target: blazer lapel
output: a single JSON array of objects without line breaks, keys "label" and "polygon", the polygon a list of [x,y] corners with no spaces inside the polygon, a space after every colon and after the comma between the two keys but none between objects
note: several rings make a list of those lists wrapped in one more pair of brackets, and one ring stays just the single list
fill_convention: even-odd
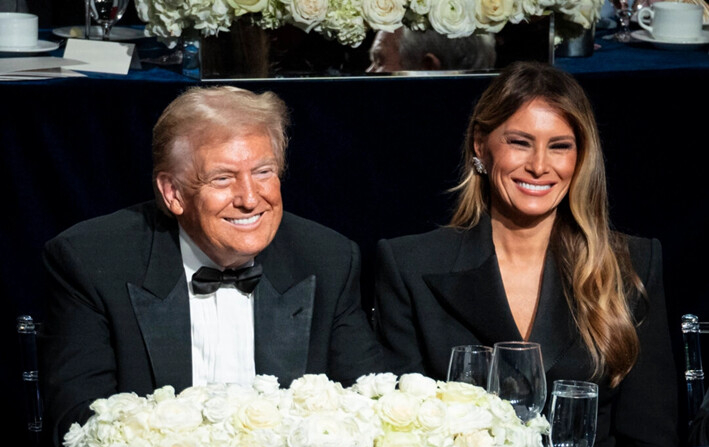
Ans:
[{"label": "blazer lapel", "polygon": [[128,283],[127,286],[136,318],[148,352],[156,387],[172,385],[178,392],[192,385],[191,342],[189,298],[179,245],[177,225],[156,225],[150,259],[142,285]]},{"label": "blazer lapel", "polygon": [[484,344],[491,346],[494,342],[506,340],[521,340],[521,336],[516,326],[508,305],[497,263],[496,256],[492,255],[481,265],[477,268],[461,272],[437,275],[424,275],[424,280],[442,306]]},{"label": "blazer lapel", "polygon": [[280,385],[288,387],[292,381],[306,373],[316,282],[315,276],[311,275],[281,293],[274,286],[265,273],[255,291],[254,299],[255,353],[256,373],[273,375],[279,378]]},{"label": "blazer lapel", "polygon": [[[451,270],[445,273],[424,275],[423,279],[436,298],[452,317],[458,319],[481,343],[491,346],[498,341],[519,341],[523,340],[511,313],[502,281],[492,239],[490,216],[484,215],[479,224],[462,235],[460,251]],[[540,343],[546,372],[553,367],[570,347],[577,341],[578,336],[553,257],[551,253],[546,257],[539,302],[529,340]]]},{"label": "blazer lapel", "polygon": [[539,302],[529,341],[540,343],[545,370],[548,371],[557,363],[567,350],[571,348],[577,340],[578,334],[568,303],[564,295],[560,276],[557,270],[552,254],[548,253],[545,263]]},{"label": "blazer lapel", "polygon": [[480,342],[491,346],[494,342],[504,340],[521,340],[521,336],[516,326],[508,305],[494,249],[490,219],[488,215],[484,213],[478,225],[467,231],[461,233],[460,249],[450,270],[444,273],[424,275],[423,279],[441,305],[455,318],[471,331]]}]

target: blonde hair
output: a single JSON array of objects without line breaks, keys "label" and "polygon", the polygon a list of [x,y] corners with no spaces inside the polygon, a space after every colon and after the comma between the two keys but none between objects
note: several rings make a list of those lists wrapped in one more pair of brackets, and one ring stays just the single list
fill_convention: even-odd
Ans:
[{"label": "blonde hair", "polygon": [[171,102],[162,113],[153,129],[152,147],[153,165],[153,187],[157,203],[161,210],[171,215],[164,203],[157,185],[157,177],[160,172],[174,172],[177,164],[184,155],[183,149],[193,149],[205,144],[218,144],[236,137],[262,133],[269,136],[279,169],[279,174],[283,173],[286,165],[285,154],[287,143],[286,129],[289,122],[286,104],[271,91],[259,94],[232,86],[213,86],[211,87],[192,87],[188,89]]},{"label": "blonde hair", "polygon": [[604,162],[596,123],[591,105],[582,88],[570,75],[547,64],[532,62],[518,62],[510,65],[495,78],[476,104],[467,129],[464,152],[464,160],[460,184],[453,190],[458,193],[457,204],[450,225],[459,228],[470,228],[477,225],[482,214],[488,211],[490,192],[487,176],[477,174],[473,166],[474,141],[484,138],[503,123],[523,105],[534,99],[542,99],[557,110],[574,130],[578,151],[576,166],[567,197],[559,205],[550,244],[561,273],[565,294],[583,341],[594,362],[594,378],[608,373],[612,386],[617,386],[633,367],[639,353],[639,341],[627,299],[633,289],[645,296],[644,286],[632,267],[625,237],[610,229]]}]

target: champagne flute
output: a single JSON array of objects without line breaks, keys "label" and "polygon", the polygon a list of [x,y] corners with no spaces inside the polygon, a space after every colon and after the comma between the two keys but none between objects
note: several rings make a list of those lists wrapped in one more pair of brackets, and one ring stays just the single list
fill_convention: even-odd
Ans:
[{"label": "champagne flute", "polygon": [[546,381],[540,345],[532,342],[499,342],[494,344],[493,357],[488,383],[488,391],[511,403],[518,417],[525,422],[535,418],[542,412],[546,398]]},{"label": "champagne flute", "polygon": [[129,0],[90,0],[91,17],[102,26],[102,40],[106,41],[110,39],[110,33],[113,26],[117,21],[121,19],[127,8]]},{"label": "champagne flute", "polygon": [[487,382],[492,359],[492,354],[493,350],[490,346],[476,345],[462,345],[452,347],[447,377],[447,380],[467,383],[487,389]]},{"label": "champagne flute", "polygon": [[550,439],[552,447],[592,447],[595,441],[598,403],[598,387],[595,383],[571,380],[556,380],[553,385],[550,415]]}]

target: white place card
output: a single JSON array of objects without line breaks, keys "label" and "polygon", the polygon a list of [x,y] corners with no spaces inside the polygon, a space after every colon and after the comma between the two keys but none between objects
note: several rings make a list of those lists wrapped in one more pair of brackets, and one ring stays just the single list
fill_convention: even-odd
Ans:
[{"label": "white place card", "polygon": [[30,57],[0,58],[0,81],[27,80],[35,80],[52,78],[73,77],[81,77],[86,75],[68,69],[62,68],[71,65],[78,66],[83,63],[79,61],[50,56],[46,57]]},{"label": "white place card", "polygon": [[109,41],[101,41],[81,39],[67,39],[66,46],[64,53],[64,58],[76,60],[83,62],[85,64],[73,66],[72,65],[65,67],[73,70],[127,75],[135,52],[135,44]]}]

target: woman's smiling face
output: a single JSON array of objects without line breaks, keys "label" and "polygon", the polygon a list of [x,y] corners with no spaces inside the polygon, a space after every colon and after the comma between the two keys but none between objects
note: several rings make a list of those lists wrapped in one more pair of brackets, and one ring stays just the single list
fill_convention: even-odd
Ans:
[{"label": "woman's smiling face", "polygon": [[558,206],[568,192],[575,169],[577,157],[577,148],[575,134],[569,123],[559,112],[542,99],[534,99],[524,104],[506,121],[488,135],[475,143],[475,152],[485,165],[488,172],[491,190],[491,213],[503,216],[514,222],[520,223],[554,218]]}]

